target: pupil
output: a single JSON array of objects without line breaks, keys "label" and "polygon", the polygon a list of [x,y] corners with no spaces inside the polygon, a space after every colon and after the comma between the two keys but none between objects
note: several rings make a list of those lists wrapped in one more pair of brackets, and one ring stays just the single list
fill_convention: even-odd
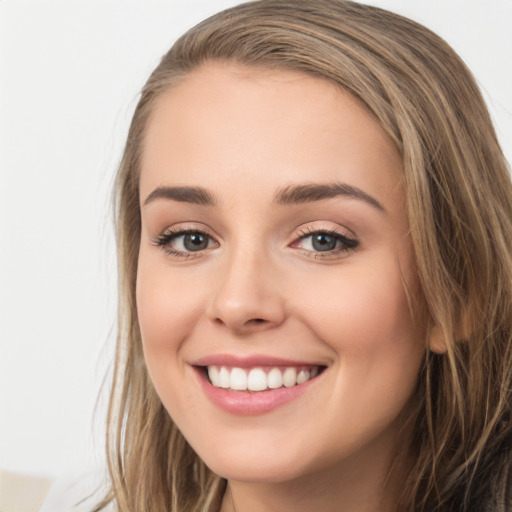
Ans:
[{"label": "pupil", "polygon": [[313,237],[312,244],[314,249],[318,251],[329,251],[335,249],[336,247],[337,240],[333,237],[329,235],[323,234],[318,234]]},{"label": "pupil", "polygon": [[194,233],[185,235],[184,240],[184,245],[187,250],[192,251],[197,251],[205,249],[207,247],[208,243],[207,237],[201,234],[197,233]]}]

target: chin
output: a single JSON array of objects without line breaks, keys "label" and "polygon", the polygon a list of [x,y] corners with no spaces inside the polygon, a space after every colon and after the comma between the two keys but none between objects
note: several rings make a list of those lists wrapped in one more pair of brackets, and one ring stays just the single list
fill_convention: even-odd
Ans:
[{"label": "chin", "polygon": [[215,461],[213,465],[208,465],[213,472],[226,479],[235,481],[251,483],[256,483],[277,484],[293,480],[302,475],[298,468],[293,469],[288,465],[273,461],[267,464],[259,463],[253,464],[248,461],[237,463],[233,461]]},{"label": "chin", "polygon": [[255,483],[281,483],[293,480],[317,470],[317,465],[308,460],[302,450],[291,450],[288,454],[274,448],[245,450],[238,447],[220,452],[198,453],[206,465],[215,473],[224,478],[231,480]]}]

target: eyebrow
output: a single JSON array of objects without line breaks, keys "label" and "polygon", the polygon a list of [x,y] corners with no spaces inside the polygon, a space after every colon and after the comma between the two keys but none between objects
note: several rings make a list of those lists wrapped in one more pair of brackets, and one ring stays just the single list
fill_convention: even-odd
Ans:
[{"label": "eyebrow", "polygon": [[284,188],[277,193],[275,197],[275,202],[282,205],[299,204],[323,200],[343,196],[361,200],[384,213],[386,210],[379,201],[359,188],[343,183],[338,183],[316,184],[306,184],[290,186]]},{"label": "eyebrow", "polygon": [[[316,184],[303,184],[287,186],[277,192],[274,198],[274,202],[280,205],[286,205],[299,204],[318,201],[343,196],[361,200],[384,213],[385,209],[379,201],[359,188],[343,183],[338,183]],[[214,206],[216,202],[215,198],[207,189],[196,186],[161,186],[153,190],[147,197],[144,202],[144,206],[158,199],[165,199],[207,206]]]},{"label": "eyebrow", "polygon": [[167,186],[161,186],[153,190],[147,197],[144,202],[144,206],[157,199],[167,199],[176,201],[208,206],[212,206],[216,204],[216,202],[212,194],[204,188],[195,186],[175,186],[171,187]]}]

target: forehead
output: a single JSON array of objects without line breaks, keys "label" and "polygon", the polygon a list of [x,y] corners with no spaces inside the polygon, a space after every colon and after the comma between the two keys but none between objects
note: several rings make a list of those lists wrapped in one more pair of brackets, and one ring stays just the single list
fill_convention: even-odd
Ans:
[{"label": "forehead", "polygon": [[360,101],[328,80],[293,71],[255,69],[238,65],[210,63],[195,70],[170,89],[158,100],[147,124],[141,170],[141,197],[150,192],[151,188],[165,184],[197,184],[214,188],[219,180],[240,181],[259,188],[269,181],[273,187],[285,186],[295,181],[339,181],[346,174],[354,186],[379,190],[382,195],[394,195],[401,178],[401,159],[393,143]]}]

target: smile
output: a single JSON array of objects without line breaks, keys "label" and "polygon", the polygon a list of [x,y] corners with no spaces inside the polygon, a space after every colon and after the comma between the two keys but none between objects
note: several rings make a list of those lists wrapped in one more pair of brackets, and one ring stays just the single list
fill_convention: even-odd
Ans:
[{"label": "smile", "polygon": [[192,365],[201,388],[211,403],[230,414],[246,416],[266,414],[286,404],[294,402],[311,388],[318,388],[317,381],[321,380],[328,367],[326,365],[259,356],[241,358],[225,355],[207,357],[195,361]]},{"label": "smile", "polygon": [[302,367],[263,367],[247,368],[220,366],[213,365],[207,367],[207,374],[211,384],[215,387],[235,391],[243,391],[260,392],[270,390],[278,389],[283,387],[288,388],[303,384],[317,376],[321,371],[323,367],[318,366]]}]

